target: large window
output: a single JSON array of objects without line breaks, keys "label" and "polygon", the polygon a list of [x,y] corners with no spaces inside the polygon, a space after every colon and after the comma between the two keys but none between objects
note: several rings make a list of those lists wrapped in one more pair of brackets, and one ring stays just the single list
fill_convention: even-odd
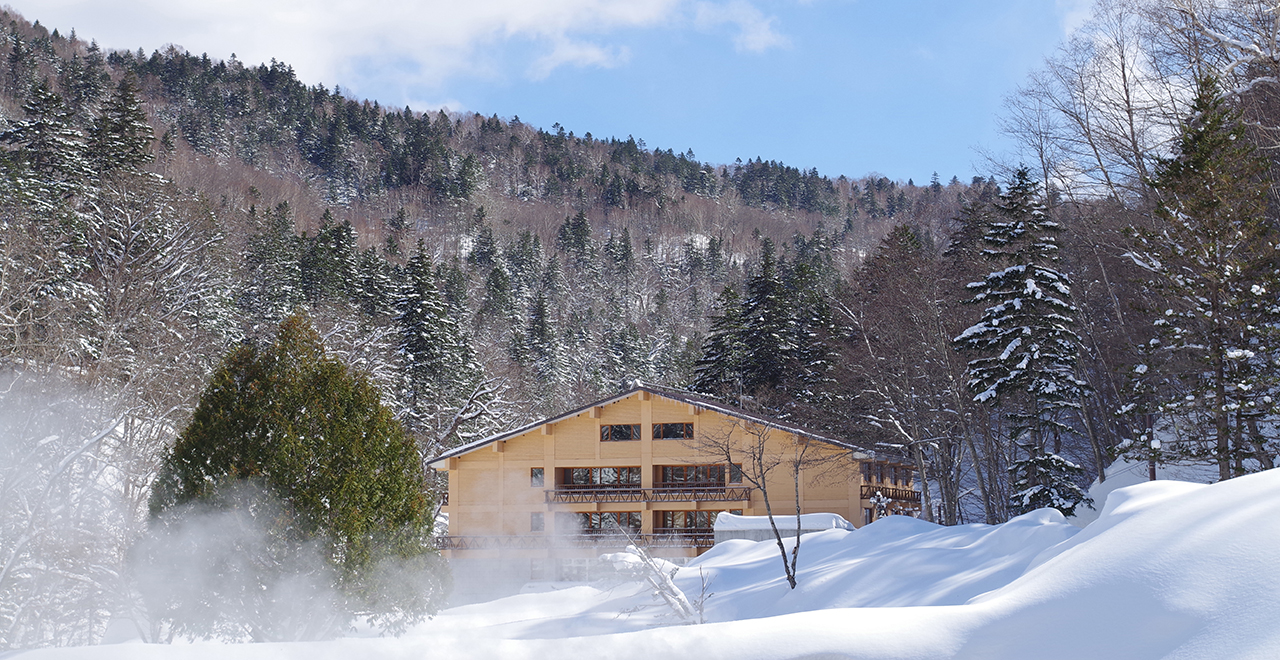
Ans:
[{"label": "large window", "polygon": [[741,483],[741,468],[738,464],[733,466],[717,465],[676,465],[676,466],[658,466],[658,487],[718,487],[723,486],[727,483]]},{"label": "large window", "polygon": [[653,440],[672,439],[692,439],[694,436],[693,423],[658,423],[653,425]]},{"label": "large window", "polygon": [[641,511],[629,511],[627,512],[595,512],[587,513],[565,512],[558,512],[556,517],[557,533],[607,534],[625,532],[633,534],[638,533],[641,528]]},{"label": "large window", "polygon": [[640,424],[614,424],[614,425],[601,425],[601,442],[624,441],[637,441],[641,439]]},{"label": "large window", "polygon": [[560,485],[580,489],[598,487],[629,488],[633,487],[638,488],[641,483],[640,467],[610,467],[608,468],[562,468]]},{"label": "large window", "polygon": [[712,511],[661,511],[657,526],[659,530],[675,532],[712,532],[715,519],[718,512]]}]

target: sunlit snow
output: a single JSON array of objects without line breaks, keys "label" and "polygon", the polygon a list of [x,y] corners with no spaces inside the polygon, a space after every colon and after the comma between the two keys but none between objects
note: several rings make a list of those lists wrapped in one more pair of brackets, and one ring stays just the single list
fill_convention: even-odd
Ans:
[{"label": "sunlit snow", "polygon": [[1052,510],[1039,510],[1001,525],[939,526],[906,517],[890,517],[854,531],[834,529],[802,536],[798,590],[786,587],[776,542],[724,542],[676,573],[676,582],[691,600],[705,592],[706,625],[670,626],[639,583],[621,581],[571,586],[448,610],[399,638],[380,638],[370,631],[332,642],[245,645],[231,649],[222,644],[168,645],[123,644],[74,649],[46,649],[19,655],[24,659],[69,658],[305,658],[309,660],[348,658],[703,658],[710,659],[845,658],[1037,660],[1096,658],[1280,658],[1280,591],[1270,577],[1280,563],[1280,470],[1208,485],[1176,481],[1142,483],[1111,491],[1095,520],[1081,530]]}]

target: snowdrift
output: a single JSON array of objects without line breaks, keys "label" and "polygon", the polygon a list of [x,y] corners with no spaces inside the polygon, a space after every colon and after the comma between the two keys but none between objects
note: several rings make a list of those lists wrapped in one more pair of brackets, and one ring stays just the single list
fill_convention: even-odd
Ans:
[{"label": "snowdrift", "polygon": [[391,658],[443,657],[509,659],[559,657],[608,658],[809,659],[958,659],[989,660],[1257,658],[1280,658],[1280,594],[1274,574],[1280,563],[1280,470],[1207,486],[1180,482],[1149,482],[1111,492],[1096,521],[1080,530],[1053,511],[1037,511],[1002,525],[944,528],[908,518],[889,518],[855,531],[830,530],[801,537],[799,589],[791,591],[783,579],[775,542],[728,541],[679,571],[677,582],[693,598],[707,580],[706,625],[655,628],[657,609],[621,614],[650,601],[636,584],[581,586],[550,593],[530,594],[450,610],[399,639],[368,637],[302,644],[147,646],[137,644],[33,651],[21,658],[302,658],[320,660],[354,657]]}]

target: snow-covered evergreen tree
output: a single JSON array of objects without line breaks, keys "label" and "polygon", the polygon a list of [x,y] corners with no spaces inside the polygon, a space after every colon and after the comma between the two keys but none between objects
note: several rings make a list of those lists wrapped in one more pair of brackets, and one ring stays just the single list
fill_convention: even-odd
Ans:
[{"label": "snow-covered evergreen tree", "polygon": [[726,286],[717,297],[715,306],[719,313],[712,317],[710,331],[704,343],[702,356],[695,364],[695,375],[690,387],[695,391],[724,396],[737,396],[742,390],[741,365],[746,349],[742,342],[745,329],[741,307],[741,298],[733,286]]},{"label": "snow-covered evergreen tree", "polygon": [[62,99],[47,83],[42,81],[33,86],[28,99],[22,106],[24,119],[12,123],[7,130],[0,132],[0,142],[9,145],[15,151],[12,155],[13,163],[27,172],[28,176],[22,177],[18,192],[38,211],[51,217],[61,217],[65,202],[80,192],[87,181],[91,170],[83,134],[75,126],[75,118]]},{"label": "snow-covered evergreen tree", "polygon": [[[981,320],[953,340],[959,349],[976,355],[967,365],[968,384],[977,401],[1003,405],[1011,422],[1011,439],[1026,455],[1009,466],[1018,488],[1011,496],[1011,513],[1022,513],[1033,499],[1030,491],[1045,488],[1070,495],[1072,473],[1064,468],[1071,463],[1048,458],[1047,442],[1053,434],[1073,432],[1061,419],[1062,412],[1078,409],[1086,384],[1075,375],[1080,341],[1074,330],[1076,309],[1070,302],[1070,277],[1055,267],[1059,248],[1053,235],[1061,230],[1060,224],[1050,219],[1040,198],[1039,185],[1021,168],[985,218],[984,256],[1002,268],[967,286],[974,294],[971,303],[987,305]],[[1057,509],[1075,509],[1068,496]]]},{"label": "snow-covered evergreen tree", "polygon": [[135,78],[129,73],[118,84],[115,92],[104,104],[89,133],[88,154],[94,168],[101,176],[124,168],[137,168],[152,161],[154,157],[150,150],[155,136],[143,109]]},{"label": "snow-covered evergreen tree", "polygon": [[301,284],[305,296],[312,302],[323,300],[341,300],[358,297],[359,283],[359,272],[356,235],[353,228],[349,222],[336,223],[330,211],[326,211],[314,238],[308,239],[304,234],[302,251],[300,256]]},{"label": "snow-covered evergreen tree", "polygon": [[792,313],[793,301],[784,284],[772,240],[764,239],[761,248],[761,260],[758,272],[747,281],[742,313],[745,331],[741,339],[744,349],[741,366],[744,389],[748,391],[781,386],[788,377],[792,359],[799,348],[795,334],[795,320]]},{"label": "snow-covered evergreen tree", "polygon": [[483,374],[468,340],[450,316],[434,280],[435,269],[420,240],[417,248],[404,269],[404,281],[396,301],[396,322],[400,337],[398,349],[402,363],[401,399],[403,407],[400,417],[419,439],[434,449],[456,443],[460,429],[455,417],[482,382]]},{"label": "snow-covered evergreen tree", "polygon": [[251,329],[271,329],[303,301],[302,276],[300,265],[300,240],[294,233],[292,210],[287,202],[283,202],[260,216],[251,208],[252,220],[262,223],[260,232],[248,238],[244,259],[245,270],[238,306],[246,312],[246,324]]},{"label": "snow-covered evergreen tree", "polygon": [[1240,115],[1223,96],[1214,78],[1201,78],[1188,120],[1178,138],[1176,155],[1162,164],[1152,185],[1159,196],[1154,229],[1139,233],[1143,251],[1132,256],[1152,274],[1151,286],[1162,298],[1150,310],[1158,335],[1147,344],[1147,361],[1132,371],[1140,405],[1156,417],[1155,429],[1167,435],[1160,454],[1167,460],[1198,460],[1216,463],[1222,480],[1247,470],[1272,468],[1280,449],[1265,428],[1276,420],[1280,383],[1275,367],[1280,348],[1276,333],[1280,310],[1275,298],[1280,289],[1274,222],[1268,218],[1265,163],[1251,144]]}]

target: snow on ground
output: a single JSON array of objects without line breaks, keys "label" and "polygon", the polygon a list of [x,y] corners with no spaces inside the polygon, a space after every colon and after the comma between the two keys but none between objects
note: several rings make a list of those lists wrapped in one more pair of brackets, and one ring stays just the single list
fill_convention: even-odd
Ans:
[{"label": "snow on ground", "polygon": [[1280,470],[1209,485],[1170,481],[1143,483],[1112,491],[1095,522],[1080,530],[1052,511],[1038,511],[1001,525],[945,528],[909,518],[891,517],[855,531],[831,530],[802,536],[798,590],[786,588],[775,542],[732,541],[722,544],[678,572],[677,581],[695,599],[705,576],[710,582],[706,625],[656,627],[655,608],[628,615],[620,612],[651,601],[637,583],[580,586],[451,609],[400,638],[355,637],[330,642],[228,646],[217,644],[158,646],[131,644],[72,649],[50,649],[18,654],[23,660],[147,658],[182,660],[213,658],[412,658],[445,657],[514,660],[552,657],[758,659],[956,659],[989,660],[1259,658],[1280,658],[1280,594],[1274,574],[1280,563]]},{"label": "snow on ground", "polygon": [[[1082,507],[1077,508],[1076,516],[1070,519],[1072,523],[1082,527],[1096,520],[1109,494],[1115,490],[1149,481],[1149,467],[1147,462],[1127,460],[1122,458],[1115,461],[1106,468],[1107,479],[1101,483],[1095,478],[1088,491],[1088,495],[1095,501],[1094,508]],[[1159,464],[1157,468],[1157,480],[1171,480],[1207,484],[1219,481],[1217,465],[1174,465]]]}]

